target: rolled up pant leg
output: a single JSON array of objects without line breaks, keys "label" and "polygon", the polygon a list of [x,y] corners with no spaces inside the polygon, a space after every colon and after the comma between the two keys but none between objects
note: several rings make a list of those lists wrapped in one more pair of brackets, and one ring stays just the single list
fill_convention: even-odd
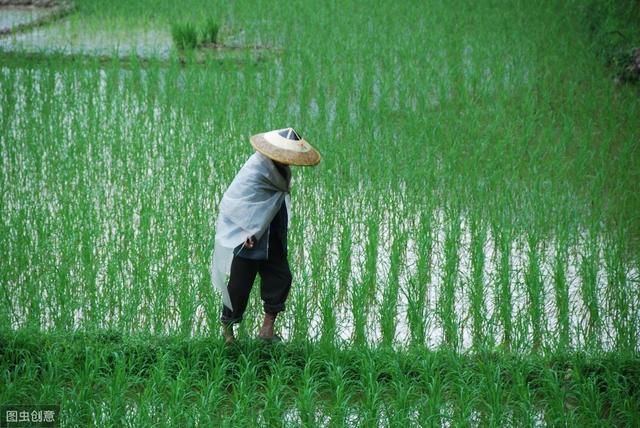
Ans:
[{"label": "rolled up pant leg", "polygon": [[292,277],[287,258],[279,242],[272,241],[268,260],[261,262],[258,271],[261,278],[261,298],[263,301],[265,313],[277,314],[285,309],[285,303],[291,287]]},{"label": "rolled up pant leg", "polygon": [[231,266],[228,287],[229,296],[233,307],[233,311],[223,304],[223,308],[221,317],[221,321],[226,324],[238,323],[242,321],[244,313],[246,309],[249,297],[258,269],[260,261],[234,256]]}]

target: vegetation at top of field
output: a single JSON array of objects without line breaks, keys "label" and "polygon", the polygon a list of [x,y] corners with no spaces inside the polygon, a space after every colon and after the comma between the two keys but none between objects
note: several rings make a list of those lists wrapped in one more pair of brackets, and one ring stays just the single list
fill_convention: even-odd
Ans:
[{"label": "vegetation at top of field", "polygon": [[640,83],[640,4],[635,1],[592,1],[586,6],[585,15],[593,44],[592,48],[614,71],[617,80],[624,83]]},{"label": "vegetation at top of field", "polygon": [[192,23],[174,23],[171,28],[171,32],[173,41],[176,47],[181,50],[188,49],[193,49],[197,46],[198,42],[198,36],[196,28]]},{"label": "vegetation at top of field", "polygon": [[181,50],[188,49],[195,49],[198,45],[209,44],[216,44],[218,40],[219,24],[213,17],[208,17],[201,26],[197,27],[192,23],[188,22],[182,23],[174,23],[171,27],[172,38],[176,47]]},{"label": "vegetation at top of field", "polygon": [[205,21],[204,25],[201,31],[201,41],[204,43],[211,43],[215,44],[218,43],[218,34],[220,29],[220,25],[217,20],[213,17],[208,17]]}]

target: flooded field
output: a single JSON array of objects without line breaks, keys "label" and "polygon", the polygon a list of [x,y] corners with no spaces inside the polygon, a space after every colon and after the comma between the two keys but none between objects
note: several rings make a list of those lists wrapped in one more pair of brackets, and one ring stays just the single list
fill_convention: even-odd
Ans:
[{"label": "flooded field", "polygon": [[[214,91],[225,86],[260,91],[263,79],[273,79],[275,91],[283,87],[283,64],[278,60],[272,70],[261,70],[250,82],[242,69],[208,82],[208,67],[188,71],[164,66],[134,70],[88,67],[77,70],[0,68],[5,99],[1,112],[6,124],[2,150],[7,192],[4,198],[6,231],[12,218],[23,218],[20,231],[33,246],[29,257],[44,251],[54,271],[32,263],[30,269],[43,270],[38,295],[43,299],[55,271],[81,284],[88,279],[92,283],[65,297],[67,322],[76,329],[95,316],[102,326],[145,326],[152,331],[188,331],[192,334],[216,334],[215,314],[219,296],[209,291],[207,272],[218,202],[230,180],[251,152],[229,126],[236,127],[233,108],[204,115],[185,112],[196,84]],[[348,343],[384,344],[402,347],[412,342],[458,349],[501,344],[518,349],[567,347],[609,349],[627,345],[637,350],[638,262],[623,255],[624,243],[608,236],[602,226],[581,224],[579,219],[556,217],[562,224],[517,224],[518,218],[490,218],[483,208],[438,193],[445,187],[457,185],[458,176],[434,176],[443,166],[436,153],[429,154],[426,167],[410,178],[367,175],[353,170],[342,149],[332,154],[329,148],[326,170],[294,170],[294,196],[290,256],[294,279],[290,308],[281,320],[284,338],[304,337]],[[286,107],[292,123],[302,119],[304,110],[315,127],[332,128],[338,111],[349,111],[352,98],[326,98],[322,107],[317,104],[318,93],[311,95],[310,110],[292,102]],[[138,282],[143,277],[150,288],[166,283],[166,313],[157,313],[154,293],[147,294]],[[15,329],[35,320],[21,303],[4,319]],[[23,293],[34,276],[22,274],[7,282],[10,292]],[[161,253],[145,261],[143,275],[131,243]],[[517,190],[513,197],[529,202],[557,196]],[[55,305],[36,318],[47,328],[56,326]],[[128,302],[136,302],[136,310],[112,306],[114,289]],[[353,96],[363,98],[362,76],[353,77]],[[563,203],[582,215],[581,199],[573,198]],[[377,162],[406,162],[379,151]],[[172,219],[194,237],[185,240],[168,219]],[[257,328],[258,317],[246,320],[247,332]],[[377,85],[386,78],[381,74],[372,78],[374,100]],[[73,243],[65,243],[66,230],[77,230]],[[27,250],[9,242],[9,255]],[[63,246],[71,244],[88,252],[84,256]],[[86,195],[82,200],[68,199],[68,191]],[[257,292],[248,310],[259,312]],[[345,125],[352,129],[361,119],[351,119]],[[496,193],[485,200],[501,200],[505,195]],[[92,215],[91,228],[80,219]],[[215,99],[202,101],[215,110]],[[415,187],[420,181],[427,183],[419,192]],[[187,243],[199,252],[184,251]],[[66,173],[60,176],[60,165],[66,165]],[[200,298],[192,298],[195,289],[200,290]],[[59,226],[44,228],[51,220]],[[209,132],[220,133],[214,142]],[[199,222],[189,225],[190,215]],[[193,279],[184,284],[184,274]],[[376,64],[371,70],[382,73]]]},{"label": "flooded field", "polygon": [[[162,25],[156,22],[150,23],[143,19],[129,22],[130,18],[125,15],[119,19],[113,16],[103,18],[89,14],[90,18],[85,19],[85,8],[91,9],[89,2],[79,2],[80,13],[74,13],[73,4],[59,2],[57,6],[43,7],[29,6],[0,6],[0,52],[46,55],[51,54],[73,57],[98,57],[103,60],[113,57],[118,57],[125,60],[135,57],[140,60],[155,60],[164,61],[179,54],[172,39],[171,32],[172,19]],[[199,55],[207,55],[217,60],[231,60],[242,58],[260,59],[266,54],[279,51],[280,47],[258,36],[249,40],[245,29],[236,29],[232,27],[233,19],[229,17],[229,22],[222,30],[222,38],[216,46],[202,49]]]},{"label": "flooded field", "polygon": [[172,47],[172,43],[169,31],[147,30],[142,29],[131,31],[112,29],[95,29],[89,32],[83,27],[73,23],[68,19],[63,19],[53,24],[36,28],[30,31],[0,38],[0,49],[7,52],[42,53],[72,55],[86,55],[127,57],[133,55],[148,58],[168,58]]},{"label": "flooded field", "polygon": [[38,8],[14,6],[0,6],[0,32],[8,30],[15,27],[30,23],[35,20],[46,16],[50,14],[51,10],[47,8]]},{"label": "flooded field", "polygon": [[[214,14],[205,3],[193,0],[182,14],[174,5],[82,0],[72,14],[54,22],[0,38],[0,234],[3,250],[0,265],[0,369],[14,378],[0,393],[2,403],[36,395],[60,403],[66,419],[82,426],[90,416],[96,424],[147,425],[160,418],[175,426],[272,426],[275,420],[290,426],[476,426],[634,425],[640,418],[637,378],[640,347],[640,180],[638,160],[640,102],[633,87],[616,84],[595,54],[584,22],[590,10],[578,3],[504,5],[500,15],[489,2],[470,3],[454,9],[443,3],[361,5],[228,3],[217,13],[226,50],[196,58],[176,52],[169,23]],[[322,162],[315,168],[294,167],[288,250],[294,285],[275,327],[286,343],[267,348],[253,341],[263,318],[257,280],[243,322],[237,327],[238,346],[225,348],[220,337],[221,297],[212,286],[209,269],[219,203],[229,183],[253,151],[248,139],[253,133],[291,126],[322,153]],[[26,10],[0,14],[0,27],[17,25],[39,17]],[[294,15],[289,32],[272,31],[283,9]]]}]

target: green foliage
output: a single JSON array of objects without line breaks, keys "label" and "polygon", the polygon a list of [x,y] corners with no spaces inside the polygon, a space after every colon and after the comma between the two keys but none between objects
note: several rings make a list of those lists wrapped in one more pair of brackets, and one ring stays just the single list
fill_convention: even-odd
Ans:
[{"label": "green foliage", "polygon": [[169,423],[185,426],[197,419],[218,427],[231,422],[233,426],[310,425],[351,426],[355,418],[366,426],[391,425],[427,426],[453,420],[465,425],[472,418],[479,426],[528,426],[534,421],[550,425],[587,426],[593,425],[634,426],[639,416],[637,404],[640,400],[640,361],[637,355],[616,353],[597,354],[511,355],[480,349],[475,354],[463,355],[445,351],[426,351],[421,346],[404,350],[349,348],[325,348],[301,342],[273,345],[244,340],[229,349],[220,338],[146,335],[127,335],[116,341],[104,340],[111,332],[72,332],[48,333],[19,330],[0,332],[0,371],[4,377],[0,400],[7,403],[30,396],[62,405],[65,424],[72,426],[107,424],[150,426]]},{"label": "green foliage", "polygon": [[594,1],[586,5],[585,13],[595,51],[603,58],[605,62],[614,72],[620,81],[635,83],[640,81],[640,2],[633,0]]},{"label": "green foliage", "polygon": [[171,29],[171,33],[173,41],[177,49],[182,50],[186,50],[195,49],[198,44],[198,34],[195,26],[192,23],[187,22],[183,23],[176,23],[172,24]]},{"label": "green foliage", "polygon": [[219,22],[212,17],[209,17],[205,22],[201,31],[201,42],[206,43],[211,43],[215,44],[218,43],[218,35],[220,27]]},{"label": "green foliage", "polygon": [[219,23],[212,17],[208,17],[201,26],[197,26],[190,22],[173,23],[171,26],[171,33],[174,44],[178,50],[192,50],[204,43],[218,43],[218,35],[220,27]]}]

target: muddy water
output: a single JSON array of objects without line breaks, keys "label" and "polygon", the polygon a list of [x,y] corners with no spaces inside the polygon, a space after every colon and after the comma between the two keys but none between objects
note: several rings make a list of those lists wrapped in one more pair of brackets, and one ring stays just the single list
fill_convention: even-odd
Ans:
[{"label": "muddy water", "polygon": [[[434,214],[434,242],[431,266],[431,280],[427,287],[427,317],[424,321],[427,343],[431,347],[436,348],[445,345],[443,324],[438,314],[439,297],[443,286],[445,259],[444,243],[446,238],[444,210],[437,210]],[[461,218],[461,234],[458,255],[459,263],[455,288],[455,318],[460,328],[460,349],[469,349],[473,344],[471,329],[472,322],[469,291],[472,279],[471,234],[466,218]],[[569,330],[570,346],[581,349],[585,344],[584,330],[587,313],[584,301],[579,254],[586,252],[586,234],[575,246],[570,248],[565,270],[569,301]],[[528,338],[520,337],[521,342],[531,341],[531,328],[528,317],[530,303],[525,281],[525,276],[529,263],[529,255],[525,236],[514,238],[510,250],[511,270],[510,281],[514,334],[518,334],[516,326],[520,323],[528,326]],[[553,241],[541,246],[545,250],[539,254],[542,288],[542,344],[552,347],[557,339],[559,324],[554,278],[555,251]],[[485,285],[482,305],[486,334],[494,336],[498,343],[502,341],[504,333],[495,305],[495,291],[497,287],[498,265],[495,239],[488,231],[484,249],[483,277]],[[400,288],[398,295],[394,345],[401,348],[412,340],[408,312],[407,290],[411,286],[409,280],[415,275],[418,256],[416,242],[410,238],[403,256],[404,261],[399,278]],[[389,227],[389,223],[382,223],[380,243],[377,252],[377,278],[378,286],[375,302],[369,309],[366,333],[368,343],[374,345],[381,342],[380,311],[390,268],[391,239],[382,239]],[[604,298],[607,286],[607,275],[604,257],[604,245],[600,239],[597,266],[597,293],[602,317],[601,346],[605,349],[611,349],[616,341],[613,314],[606,311]],[[352,299],[348,299],[336,307],[340,341],[347,343],[354,338],[354,327],[352,311]],[[351,251],[352,261],[350,297],[353,298],[353,288],[362,285],[365,254],[364,246],[354,246]],[[320,309],[316,306],[310,308],[311,323],[310,336],[319,340],[322,329]],[[640,284],[640,276],[636,266],[626,266],[626,282],[632,290]],[[366,234],[354,224],[354,242],[366,242]],[[311,273],[310,266],[304,266],[305,273],[297,278],[298,284],[303,282],[303,276],[309,277]],[[636,293],[628,303],[632,308],[640,305]],[[339,250],[335,241],[328,253],[336,256]],[[336,261],[329,258],[328,262],[337,267]],[[283,334],[288,335],[289,331],[286,327]],[[309,261],[309,254],[305,254],[305,259]]]},{"label": "muddy water", "polygon": [[11,52],[44,53],[81,54],[126,57],[133,54],[143,57],[149,57],[168,58],[172,47],[172,41],[169,31],[136,29],[130,29],[119,31],[111,31],[97,28],[89,30],[73,23],[68,19],[64,19],[53,24],[36,28],[30,31],[0,38],[0,49]]},{"label": "muddy water", "polygon": [[50,14],[51,10],[47,9],[15,6],[4,6],[0,8],[0,31],[10,29],[22,25],[27,24],[35,20],[46,16]]},{"label": "muddy water", "polygon": [[[438,311],[445,275],[445,247],[447,225],[444,210],[438,209],[432,213],[433,252],[430,263],[431,278],[427,286],[425,315],[423,320],[427,344],[434,348],[444,345],[444,329]],[[472,276],[471,235],[468,219],[461,217],[453,318],[459,327],[460,348],[467,349],[472,346],[470,285]],[[347,343],[354,339],[354,317],[353,312],[354,290],[363,284],[367,236],[366,226],[355,218],[349,226],[353,232],[347,298],[335,304],[338,340]],[[564,272],[568,286],[570,345],[579,349],[585,345],[585,320],[588,314],[580,271],[580,254],[586,253],[587,234],[583,233],[569,250]],[[380,314],[391,263],[392,244],[390,211],[382,213],[376,265],[377,284],[375,300],[367,310],[366,337],[370,345],[382,341]],[[553,345],[559,325],[559,317],[554,284],[555,245],[552,241],[541,243],[539,256],[541,277],[542,337],[543,345]],[[515,236],[509,251],[511,270],[509,281],[514,329],[520,324],[531,330],[529,318],[529,299],[525,279],[529,258],[525,236]],[[396,304],[394,345],[402,348],[412,340],[407,295],[417,271],[418,243],[411,235],[401,255],[403,260],[398,279],[400,289]],[[483,281],[485,285],[482,304],[486,333],[498,342],[502,342],[504,331],[495,303],[498,277],[498,256],[494,237],[488,230],[484,248]],[[100,228],[103,234],[95,244],[95,256],[98,261],[96,284],[99,296],[103,295],[103,289],[115,286],[127,290],[133,288],[134,267],[127,261],[118,284],[109,284],[110,245],[122,246],[119,230],[122,225],[106,215]],[[605,300],[608,274],[605,261],[604,237],[599,237],[596,265],[596,291],[602,322],[599,338],[604,349],[611,349],[617,341],[613,310]],[[314,341],[320,338],[323,325],[317,289],[308,286],[313,274],[312,265],[306,264],[295,268],[293,293],[301,292],[308,301],[309,335]],[[310,250],[315,244],[327,246],[327,271],[335,270],[339,264],[339,240],[336,235],[326,244],[327,236],[321,233],[331,220],[317,217],[319,224],[310,225],[316,232],[304,238],[311,240],[304,248],[304,260],[311,260]],[[119,209],[118,188],[107,183],[99,183],[103,194],[95,197],[96,212],[105,213]],[[168,240],[168,258],[150,261],[149,281],[153,283],[159,271],[174,262],[171,255],[178,252],[174,240]],[[194,302],[195,310],[193,334],[206,334],[217,326],[207,326],[206,312],[200,302]],[[412,230],[420,221],[420,214],[400,203],[394,208],[405,214],[404,230]],[[293,334],[293,299],[289,299],[291,311],[279,319],[278,327],[286,340]],[[13,82],[17,98],[16,111],[26,111],[23,76],[17,73]],[[53,218],[61,207],[56,195],[44,188],[41,196]],[[636,266],[626,266],[624,272],[627,288],[638,288],[640,276]],[[211,223],[215,218],[215,205],[224,189],[213,189],[221,184],[212,176],[210,205]],[[100,160],[114,176],[119,175],[109,148],[100,149]],[[14,197],[5,199],[7,214],[26,209],[29,203]],[[30,281],[32,273],[27,271],[8,285],[13,289],[17,289]],[[140,206],[133,205],[134,239],[140,232]],[[25,320],[24,308],[14,306],[14,328],[19,327]],[[53,308],[43,307],[43,324],[45,328],[53,324]],[[96,99],[104,99],[106,90],[104,72],[101,71]],[[335,119],[335,98],[329,98],[327,120],[329,126]],[[322,287],[337,287],[335,275],[321,275]],[[81,327],[84,315],[83,308],[73,308],[75,327]],[[169,331],[179,331],[180,317],[174,316],[164,327]],[[144,107],[132,101],[129,119],[133,122]],[[0,160],[6,172],[12,164],[22,162],[20,157],[10,160],[5,156]],[[365,217],[386,204],[373,203],[359,214]],[[637,293],[630,293],[629,307],[636,308],[640,306]],[[211,280],[200,276],[198,269],[193,268],[193,284]],[[162,171],[163,158],[157,157],[148,161]],[[63,74],[56,74],[56,89],[62,91]],[[53,236],[52,244],[61,249],[63,236]],[[170,292],[166,304],[172,308],[179,306]],[[8,141],[0,141],[0,153],[6,154]],[[44,176],[51,175],[50,164],[43,162]],[[70,275],[79,282],[82,275],[72,269]],[[315,200],[329,200],[319,189]],[[163,195],[165,182],[161,180],[156,190]],[[119,321],[108,315],[104,319],[105,324]],[[29,183],[30,177],[13,177],[20,182]],[[61,253],[56,253],[55,265],[62,264]],[[13,126],[22,127],[18,114]],[[140,319],[139,325],[151,324],[150,320]],[[156,119],[166,112],[155,109]],[[44,287],[43,295],[45,301],[50,288]],[[8,69],[0,67],[0,73],[8,75]],[[141,305],[151,307],[154,303],[143,301]],[[177,287],[177,278],[168,278]],[[68,117],[70,130],[72,112]]]},{"label": "muddy water", "polygon": [[[423,320],[427,345],[432,348],[446,346],[442,321],[438,314],[440,297],[445,276],[445,243],[446,235],[443,211],[436,211],[433,231],[434,243],[431,264],[431,280],[426,286],[426,316]],[[313,239],[325,239],[321,237],[305,236],[311,240],[305,248],[305,265],[295,266],[292,293],[287,303],[290,311],[279,318],[278,328],[284,339],[291,339],[294,329],[295,293],[303,293],[308,304],[307,311],[309,322],[308,336],[313,340],[319,340],[323,329],[320,302],[317,289],[309,283],[312,273],[311,259],[308,249],[314,245]],[[459,327],[460,349],[469,349],[473,344],[471,332],[472,321],[469,292],[472,275],[470,242],[471,235],[467,222],[462,217],[457,279],[455,285],[454,319]],[[581,348],[585,345],[584,328],[588,313],[584,301],[579,255],[582,251],[584,243],[570,249],[565,270],[569,300],[569,336],[572,347]],[[520,337],[520,341],[530,340],[532,332],[529,317],[529,300],[524,276],[529,262],[528,250],[522,237],[514,240],[510,250],[511,270],[510,281],[514,334],[518,334],[516,326],[520,323],[528,326],[528,338]],[[396,303],[394,348],[403,348],[411,342],[411,329],[409,321],[409,304],[406,296],[416,274],[417,243],[410,238],[402,256],[404,261],[400,269],[398,299]],[[542,309],[542,343],[552,348],[557,338],[556,332],[559,326],[558,310],[554,285],[554,245],[546,245],[540,256]],[[351,265],[347,298],[334,306],[337,325],[338,343],[349,344],[354,338],[354,317],[353,312],[354,290],[364,282],[365,249],[363,244],[354,244],[351,249]],[[498,273],[495,240],[488,231],[484,249],[484,290],[482,314],[485,322],[486,333],[501,343],[504,332],[495,304]],[[381,223],[381,240],[377,252],[377,286],[375,299],[367,310],[366,341],[373,346],[382,341],[380,314],[389,273],[391,248],[391,239],[384,239],[389,223]],[[597,292],[602,320],[599,340],[603,349],[612,349],[617,341],[612,310],[608,309],[606,300],[607,276],[603,245],[598,252]],[[110,219],[104,219],[104,234],[96,245],[96,257],[99,263],[96,281],[99,297],[110,287],[108,273],[110,258],[108,247],[118,241],[118,225]],[[212,326],[207,325],[206,312],[201,303],[195,302],[193,334],[206,334]],[[151,261],[150,282],[163,267],[173,263],[170,255],[179,252],[172,242],[168,242],[168,259]],[[328,249],[327,270],[338,269],[338,242],[335,238]],[[126,290],[133,288],[133,266],[129,262],[120,277],[123,283],[116,285]],[[634,288],[640,285],[640,275],[635,266],[626,266],[627,287]],[[355,222],[352,226],[354,231],[353,242],[366,242],[366,234]],[[43,327],[54,325],[52,308],[43,307]],[[167,331],[180,331],[180,320],[176,313],[164,327]],[[74,308],[75,328],[81,327],[83,320],[83,308]],[[326,276],[324,287],[339,287],[334,276]],[[169,293],[167,305],[173,308],[179,307],[173,293]],[[105,325],[117,324],[117,319],[107,314],[104,320]],[[16,313],[14,329],[24,320],[24,314]],[[630,307],[638,307],[637,294],[631,294]],[[194,283],[211,280],[200,278],[194,269]],[[30,279],[28,271],[17,282],[24,283]],[[256,326],[259,320],[248,320],[249,325]],[[145,307],[153,306],[153,302],[140,302]],[[256,307],[255,317],[260,318],[260,308]],[[141,318],[140,325],[151,323]],[[48,291],[44,290],[43,297],[46,302]],[[71,269],[72,277],[80,274]],[[257,296],[257,284],[252,294]],[[177,282],[169,278],[170,282],[177,286]]]}]

